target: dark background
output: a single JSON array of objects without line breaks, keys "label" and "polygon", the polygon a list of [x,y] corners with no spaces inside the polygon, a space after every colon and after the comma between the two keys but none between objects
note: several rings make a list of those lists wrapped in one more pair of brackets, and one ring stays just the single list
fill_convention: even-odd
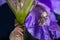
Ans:
[{"label": "dark background", "polygon": [[10,9],[8,5],[6,3],[0,7],[0,40],[10,40],[8,38],[10,33],[14,28],[14,21],[15,17],[13,13]]}]

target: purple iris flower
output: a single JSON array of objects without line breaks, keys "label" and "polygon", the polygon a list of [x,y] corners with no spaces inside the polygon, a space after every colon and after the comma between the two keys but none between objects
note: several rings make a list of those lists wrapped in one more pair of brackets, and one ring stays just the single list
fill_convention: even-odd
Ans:
[{"label": "purple iris flower", "polygon": [[40,3],[40,0],[35,0],[35,7],[34,5],[31,11],[30,11],[26,18],[25,23],[26,27],[28,31],[33,37],[38,39],[39,40],[54,40],[54,38],[60,38],[59,33],[60,35],[60,28],[58,24],[57,25],[57,21],[54,14],[51,10],[51,5],[46,4],[48,3],[48,1],[45,5],[44,2],[41,1]]}]

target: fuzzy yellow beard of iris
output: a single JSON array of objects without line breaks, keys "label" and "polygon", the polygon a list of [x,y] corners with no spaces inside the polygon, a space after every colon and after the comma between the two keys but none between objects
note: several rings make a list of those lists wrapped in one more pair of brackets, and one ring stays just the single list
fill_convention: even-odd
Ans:
[{"label": "fuzzy yellow beard of iris", "polygon": [[42,17],[46,17],[47,15],[47,13],[46,12],[42,12]]},{"label": "fuzzy yellow beard of iris", "polygon": [[[49,20],[50,22],[49,17],[46,16],[48,16],[46,12],[44,11],[43,13],[42,11],[41,18],[40,17],[38,21],[40,26],[47,25],[49,25],[48,20]],[[47,19],[47,20],[46,21],[46,19]]]}]

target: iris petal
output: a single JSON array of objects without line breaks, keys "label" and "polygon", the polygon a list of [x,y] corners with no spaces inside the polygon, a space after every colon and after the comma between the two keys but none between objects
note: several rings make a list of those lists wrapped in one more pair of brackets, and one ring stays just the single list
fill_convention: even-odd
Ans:
[{"label": "iris petal", "polygon": [[[40,40],[53,40],[55,38],[57,37],[55,36],[59,37],[60,37],[60,36],[59,36],[56,34],[54,34],[58,32],[58,30],[57,29],[60,28],[59,26],[58,28],[59,24],[58,26],[57,21],[53,13],[53,12],[50,11],[50,8],[45,5],[42,4],[44,3],[39,3],[41,2],[37,3],[36,5],[28,15],[25,21],[25,24],[28,31],[32,36]],[[43,13],[44,11],[47,12],[48,17],[47,15],[46,19],[46,21],[44,17],[44,20],[43,20],[45,24],[43,25],[39,25],[39,21],[38,23],[39,18],[41,18],[42,11]],[[29,19],[29,20],[28,21],[28,19]],[[41,21],[40,22],[41,24]],[[53,35],[54,35],[54,36],[53,37]],[[59,30],[60,30],[60,29],[59,29]]]},{"label": "iris petal", "polygon": [[59,15],[60,15],[60,0],[51,0],[52,7],[54,12]]},{"label": "iris petal", "polygon": [[50,8],[51,10],[52,8],[51,0],[35,0],[38,1],[44,4]]}]

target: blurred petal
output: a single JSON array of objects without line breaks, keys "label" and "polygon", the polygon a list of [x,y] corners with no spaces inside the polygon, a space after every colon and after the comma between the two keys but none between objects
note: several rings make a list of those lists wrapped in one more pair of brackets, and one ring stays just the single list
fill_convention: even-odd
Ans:
[{"label": "blurred petal", "polygon": [[60,0],[51,0],[53,10],[55,13],[60,15]]},{"label": "blurred petal", "polygon": [[5,2],[6,4],[6,0],[0,0],[0,6],[4,4]]}]

